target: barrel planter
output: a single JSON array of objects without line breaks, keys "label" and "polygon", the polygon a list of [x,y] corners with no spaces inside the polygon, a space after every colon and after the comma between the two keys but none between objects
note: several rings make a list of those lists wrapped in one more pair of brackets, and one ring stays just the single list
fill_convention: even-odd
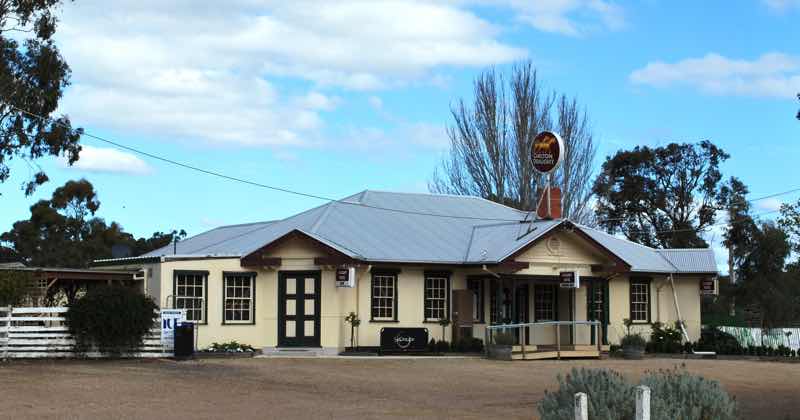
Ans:
[{"label": "barrel planter", "polygon": [[626,346],[622,348],[623,358],[631,360],[640,360],[643,358],[645,350],[644,348],[636,346]]},{"label": "barrel planter", "polygon": [[508,361],[512,360],[512,345],[506,345],[490,344],[487,349],[488,358],[494,360],[503,360]]}]

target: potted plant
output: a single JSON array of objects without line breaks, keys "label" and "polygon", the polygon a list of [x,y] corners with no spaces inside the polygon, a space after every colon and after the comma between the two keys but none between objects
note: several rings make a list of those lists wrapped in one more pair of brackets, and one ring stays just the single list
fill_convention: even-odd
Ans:
[{"label": "potted plant", "polygon": [[622,346],[623,358],[635,360],[642,359],[645,351],[646,341],[644,337],[639,333],[631,333],[632,320],[628,319],[624,319],[623,322],[626,328],[626,333],[622,338],[620,342],[621,346]]},{"label": "potted plant", "polygon": [[445,336],[446,334],[446,327],[450,325],[451,321],[447,318],[443,318],[438,321],[438,323],[442,328],[442,341],[447,341]]},{"label": "potted plant", "polygon": [[357,348],[357,344],[355,331],[358,327],[360,325],[361,321],[355,312],[350,312],[345,318],[346,323],[350,324],[351,330],[351,350],[355,350]]},{"label": "potted plant", "polygon": [[490,359],[499,360],[512,360],[512,352],[513,346],[516,342],[516,338],[513,333],[501,331],[494,334],[490,343],[487,347],[487,354]]}]

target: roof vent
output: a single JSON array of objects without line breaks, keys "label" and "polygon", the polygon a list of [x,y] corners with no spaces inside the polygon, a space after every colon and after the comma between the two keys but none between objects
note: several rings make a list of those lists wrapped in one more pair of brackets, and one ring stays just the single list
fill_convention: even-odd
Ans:
[{"label": "roof vent", "polygon": [[548,250],[551,255],[560,255],[561,251],[561,240],[554,236],[547,239],[546,246]]}]

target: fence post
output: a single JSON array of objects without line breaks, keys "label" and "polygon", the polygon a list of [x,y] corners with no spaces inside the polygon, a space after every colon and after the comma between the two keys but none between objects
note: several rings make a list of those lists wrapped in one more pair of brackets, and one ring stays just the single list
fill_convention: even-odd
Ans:
[{"label": "fence post", "polygon": [[635,388],[635,420],[650,420],[650,388],[644,385],[640,385]]},{"label": "fence post", "polygon": [[588,420],[588,398],[586,393],[581,392],[575,394],[574,399],[574,410],[575,420]]},{"label": "fence post", "polygon": [[13,309],[12,307],[6,307],[4,308],[0,308],[0,311],[5,311],[4,317],[0,319],[4,326],[0,327],[0,332],[2,332],[3,338],[0,342],[2,345],[2,360],[6,360],[8,357],[8,350],[10,339],[11,316]]}]

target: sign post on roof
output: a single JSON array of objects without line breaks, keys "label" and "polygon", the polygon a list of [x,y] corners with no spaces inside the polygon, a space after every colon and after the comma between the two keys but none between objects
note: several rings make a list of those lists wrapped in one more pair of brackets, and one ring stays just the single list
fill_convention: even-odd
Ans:
[{"label": "sign post on roof", "polygon": [[[539,216],[549,219],[553,218],[551,190],[551,186],[554,172],[564,160],[565,152],[565,146],[563,141],[557,133],[550,131],[542,131],[536,135],[532,142],[530,154],[532,166],[538,172],[547,176],[547,180],[543,194],[539,197],[536,209],[538,215],[542,200],[547,200],[545,208],[546,214]],[[560,205],[560,199],[557,205]]]}]

